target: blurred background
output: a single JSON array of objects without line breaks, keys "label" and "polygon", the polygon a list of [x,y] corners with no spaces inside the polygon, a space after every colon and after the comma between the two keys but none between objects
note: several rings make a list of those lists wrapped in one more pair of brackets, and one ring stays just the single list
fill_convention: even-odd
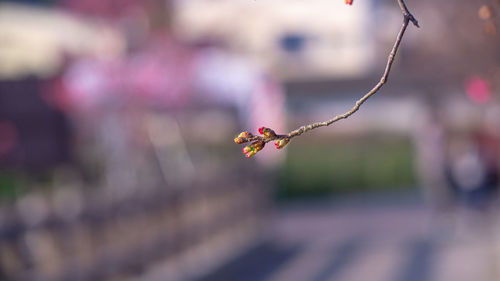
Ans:
[{"label": "blurred background", "polygon": [[409,1],[407,5],[423,27],[408,27],[387,85],[349,119],[294,139],[282,152],[268,147],[249,161],[232,139],[241,131],[255,132],[263,125],[283,134],[304,124],[325,120],[345,111],[378,82],[403,18],[395,0],[356,0],[352,7],[339,0],[5,0],[0,1],[0,280],[43,281],[84,280],[249,281],[351,281],[500,280],[500,225],[497,193],[500,169],[500,43],[498,29],[499,0]]}]

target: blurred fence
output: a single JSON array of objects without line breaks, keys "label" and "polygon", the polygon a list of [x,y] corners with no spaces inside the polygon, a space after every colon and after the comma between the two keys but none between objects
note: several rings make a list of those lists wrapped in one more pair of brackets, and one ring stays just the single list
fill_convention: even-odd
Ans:
[{"label": "blurred fence", "polygon": [[[202,186],[191,186],[171,192],[158,192],[142,198],[130,198],[116,204],[91,198],[102,196],[98,190],[89,195],[77,194],[73,191],[61,190],[56,193],[36,193],[24,195],[15,205],[2,207],[1,248],[2,280],[108,280],[112,277],[132,275],[146,271],[153,263],[164,263],[167,276],[172,274],[181,280],[190,275],[210,266],[214,261],[220,260],[232,250],[237,250],[251,237],[260,216],[262,199],[256,191],[257,185],[251,182],[243,183],[227,180]],[[61,204],[68,204],[67,208],[61,208]],[[83,205],[81,210],[77,210],[79,204]]]},{"label": "blurred fence", "polygon": [[[122,151],[112,152],[110,147],[101,143],[92,148],[103,153],[103,178],[91,184],[78,180],[55,180],[50,187],[34,186],[14,200],[5,201],[0,207],[0,280],[189,280],[208,271],[248,246],[253,242],[268,205],[268,197],[258,171],[250,168],[248,163],[239,157],[224,157],[224,162],[219,162],[209,151],[219,151],[209,142],[189,141],[189,127],[196,123],[189,110],[185,110],[182,124],[185,129],[182,133],[162,126],[169,136],[163,142],[154,123],[159,120],[168,127],[169,120],[175,123],[167,112],[146,113],[140,126],[149,127],[150,146],[139,158],[132,147],[125,145]],[[175,142],[176,137],[188,152],[194,173],[188,173],[189,178],[184,178],[178,156],[180,149]],[[209,122],[208,115],[231,116],[230,112],[219,109],[204,110],[197,107],[199,117]],[[115,128],[128,121],[124,118],[111,118],[117,122],[110,125]],[[110,178],[110,174],[120,169],[132,175],[118,175]],[[113,152],[125,157],[120,161],[112,161]],[[104,127],[106,137],[112,137],[113,133]],[[117,147],[121,145],[112,139],[109,145]],[[181,140],[176,134],[182,134]],[[183,119],[180,113],[177,118]]]}]

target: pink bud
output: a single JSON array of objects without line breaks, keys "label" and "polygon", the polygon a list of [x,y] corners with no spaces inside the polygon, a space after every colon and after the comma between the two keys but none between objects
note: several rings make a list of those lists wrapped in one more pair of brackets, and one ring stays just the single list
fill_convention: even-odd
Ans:
[{"label": "pink bud", "polygon": [[242,153],[247,153],[254,150],[253,149],[251,146],[245,146],[242,151],[244,152]]},{"label": "pink bud", "polygon": [[258,130],[258,131],[260,134],[264,134],[264,129],[267,129],[264,127],[260,127]]},{"label": "pink bud", "polygon": [[280,140],[275,141],[275,145],[277,149],[281,149],[282,148],[288,144],[290,140],[289,138],[281,138],[283,139],[278,139]]}]

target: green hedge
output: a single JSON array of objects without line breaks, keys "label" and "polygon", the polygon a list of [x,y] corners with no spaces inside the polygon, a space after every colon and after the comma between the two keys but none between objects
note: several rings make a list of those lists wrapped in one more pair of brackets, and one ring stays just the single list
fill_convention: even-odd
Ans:
[{"label": "green hedge", "polygon": [[277,197],[289,197],[312,196],[339,193],[395,189],[414,185],[415,181],[413,165],[413,151],[409,139],[391,138],[364,137],[360,138],[332,141],[326,144],[324,140],[316,144],[314,140],[307,143],[303,142],[294,142],[288,148],[287,160],[279,171]]}]

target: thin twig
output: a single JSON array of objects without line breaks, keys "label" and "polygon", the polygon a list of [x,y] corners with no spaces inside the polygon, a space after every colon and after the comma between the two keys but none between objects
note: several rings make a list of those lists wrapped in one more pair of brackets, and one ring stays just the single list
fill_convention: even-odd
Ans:
[{"label": "thin twig", "polygon": [[291,132],[286,135],[289,139],[300,135],[308,131],[321,127],[330,125],[342,119],[346,119],[347,118],[359,110],[360,106],[380,89],[387,81],[395,56],[398,50],[404,34],[407,28],[410,21],[417,27],[419,27],[418,22],[411,13],[410,13],[403,0],[397,0],[403,14],[403,23],[399,32],[397,36],[394,44],[388,57],[387,63],[383,74],[379,82],[367,93],[363,97],[356,101],[355,105],[348,111],[343,114],[338,115],[331,119],[323,122],[319,122],[303,126]]},{"label": "thin twig", "polygon": [[386,66],[383,74],[378,83],[360,99],[356,101],[355,105],[348,111],[329,120],[323,122],[319,122],[303,126],[285,135],[277,135],[272,129],[263,127],[259,129],[259,133],[263,136],[254,135],[248,132],[243,132],[234,139],[235,142],[239,144],[250,142],[252,143],[244,147],[243,152],[248,159],[264,148],[265,144],[271,141],[276,140],[275,144],[276,148],[280,149],[287,145],[292,138],[300,135],[308,131],[321,127],[328,126],[342,119],[345,119],[357,112],[363,103],[367,101],[370,97],[380,90],[380,89],[387,81],[397,52],[400,46],[402,39],[410,21],[417,27],[419,27],[418,22],[409,11],[403,0],[397,0],[403,15],[403,23],[388,57]]}]

